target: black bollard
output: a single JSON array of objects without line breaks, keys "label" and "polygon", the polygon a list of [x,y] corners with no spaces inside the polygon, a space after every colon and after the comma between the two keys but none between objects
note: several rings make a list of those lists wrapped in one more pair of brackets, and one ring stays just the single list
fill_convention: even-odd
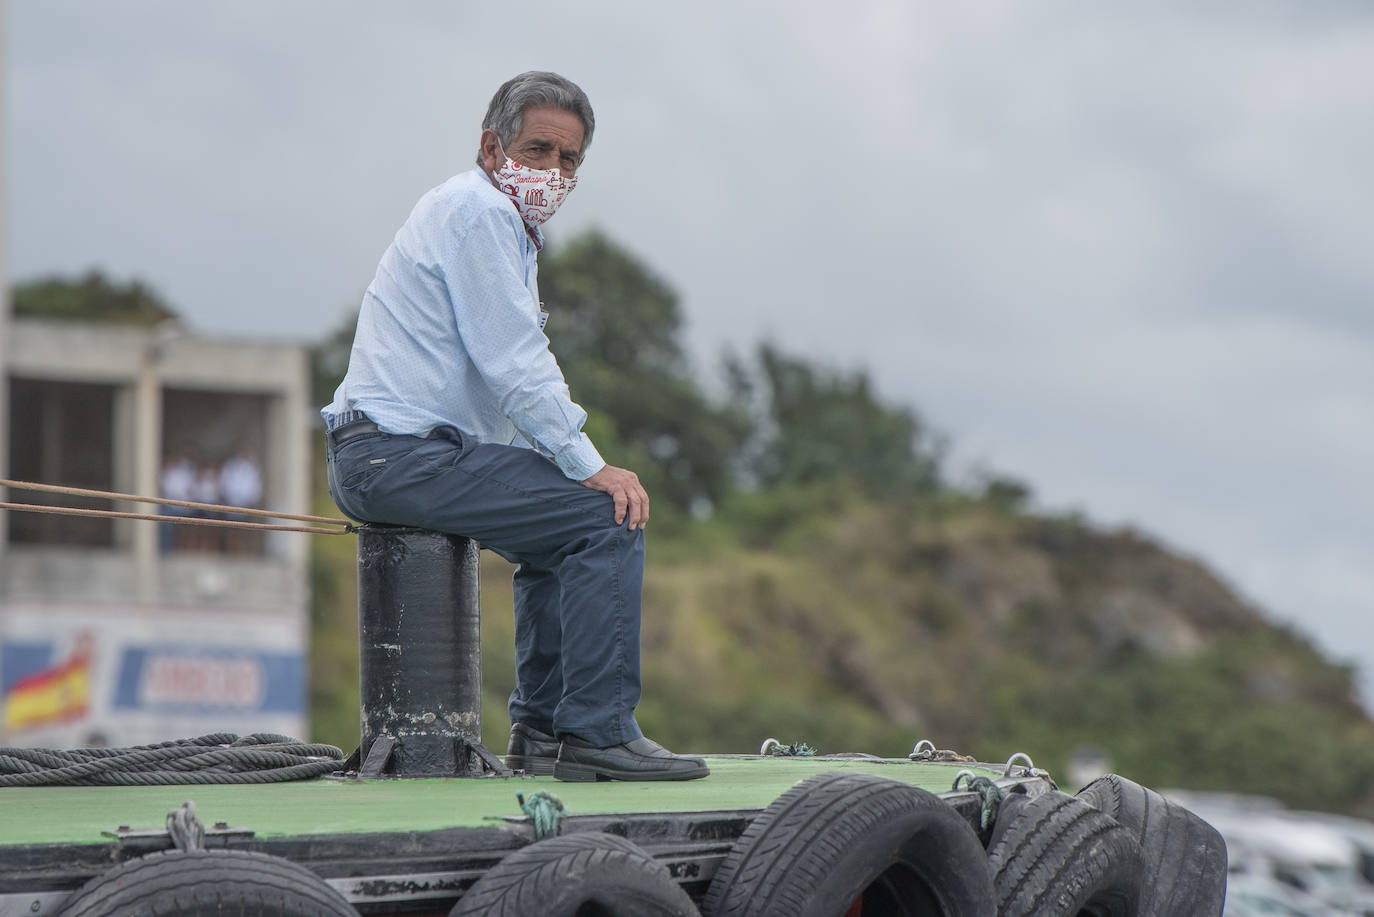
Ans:
[{"label": "black bollard", "polygon": [[510,774],[481,743],[481,667],[478,544],[470,539],[410,528],[367,525],[358,527],[358,594],[360,651],[361,740],[357,754],[360,776],[423,777],[480,776],[489,773]]}]

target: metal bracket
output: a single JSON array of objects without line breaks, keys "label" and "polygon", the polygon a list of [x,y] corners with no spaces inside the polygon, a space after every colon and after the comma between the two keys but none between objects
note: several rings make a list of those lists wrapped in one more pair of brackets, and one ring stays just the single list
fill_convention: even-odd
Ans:
[{"label": "metal bracket", "polygon": [[1023,761],[1025,770],[1024,773],[1028,776],[1033,775],[1036,769],[1030,757],[1025,752],[1018,752],[1011,755],[1007,761],[1005,767],[1003,774],[1003,778],[1011,776],[1013,767],[1018,761]]},{"label": "metal bracket", "polygon": [[0,917],[52,917],[59,914],[73,894],[70,890],[56,892],[0,893]]},{"label": "metal bracket", "polygon": [[[121,844],[149,840],[161,840],[174,847],[171,835],[166,829],[148,828],[132,828],[127,825],[120,825],[113,831],[102,831],[101,835],[115,840]],[[205,828],[205,839],[216,838],[226,840],[233,838],[248,839],[255,837],[255,830],[243,827],[231,826],[224,822],[217,822]]]},{"label": "metal bracket", "polygon": [[[513,772],[495,755],[480,742],[471,742],[459,737],[452,737],[452,746],[442,747],[444,767],[452,770],[438,773],[430,772],[427,776],[474,777],[490,776],[497,777],[514,777]],[[405,774],[388,773],[388,768],[393,765],[393,754],[402,743],[398,738],[388,735],[379,735],[370,747],[366,759],[358,770],[358,777],[365,779],[378,779],[386,777],[412,777],[425,775],[413,773]],[[435,751],[433,744],[439,737],[429,737],[431,754]]]},{"label": "metal bracket", "polygon": [[373,779],[381,777],[397,743],[396,738],[388,735],[380,735],[375,740],[368,752],[367,758],[359,770],[360,778]]},{"label": "metal bracket", "polygon": [[491,772],[491,776],[498,777],[514,777],[513,771],[508,767],[482,743],[465,743],[470,754],[476,756]]},{"label": "metal bracket", "polygon": [[921,739],[915,745],[912,751],[908,754],[908,758],[912,760],[929,760],[935,756],[938,750],[932,741],[928,739]]}]

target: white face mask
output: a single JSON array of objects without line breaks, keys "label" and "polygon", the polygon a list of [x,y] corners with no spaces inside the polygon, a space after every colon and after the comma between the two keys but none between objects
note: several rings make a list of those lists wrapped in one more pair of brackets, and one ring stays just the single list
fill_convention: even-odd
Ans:
[{"label": "white face mask", "polygon": [[563,179],[558,169],[540,170],[527,167],[518,163],[506,156],[504,166],[493,171],[495,186],[513,200],[523,220],[531,226],[539,226],[551,218],[577,184],[577,177]]}]

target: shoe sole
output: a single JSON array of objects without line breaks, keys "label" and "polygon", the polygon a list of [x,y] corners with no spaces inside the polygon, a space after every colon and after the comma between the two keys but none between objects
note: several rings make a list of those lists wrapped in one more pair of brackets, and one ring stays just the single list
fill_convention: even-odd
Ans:
[{"label": "shoe sole", "polygon": [[513,770],[519,770],[530,776],[554,776],[556,759],[552,757],[516,755],[507,755],[504,759],[505,766]]},{"label": "shoe sole", "polygon": [[601,766],[559,761],[554,766],[553,775],[556,779],[567,782],[588,782],[617,780],[622,781],[678,781],[696,779],[708,776],[710,772],[708,767],[704,764],[697,768],[655,771],[633,770],[623,770]]}]

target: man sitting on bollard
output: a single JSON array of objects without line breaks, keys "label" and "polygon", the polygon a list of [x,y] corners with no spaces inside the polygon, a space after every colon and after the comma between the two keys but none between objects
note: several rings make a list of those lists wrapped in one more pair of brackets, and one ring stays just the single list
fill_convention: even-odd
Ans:
[{"label": "man sitting on bollard", "polygon": [[328,429],[328,488],[341,511],[358,520],[419,527],[475,539],[514,563],[516,686],[508,702],[512,726],[506,765],[567,780],[683,780],[708,775],[703,759],[675,755],[642,735],[633,714],[640,697],[640,617],[648,497],[634,472],[606,464],[582,429],[587,414],[574,402],[545,337],[536,279],[541,228],[572,190],[595,126],[590,102],[579,87],[557,74],[527,71],[498,88],[482,123],[476,169],[457,175],[423,196],[387,250],[363,299],[347,373],[323,415]]}]

